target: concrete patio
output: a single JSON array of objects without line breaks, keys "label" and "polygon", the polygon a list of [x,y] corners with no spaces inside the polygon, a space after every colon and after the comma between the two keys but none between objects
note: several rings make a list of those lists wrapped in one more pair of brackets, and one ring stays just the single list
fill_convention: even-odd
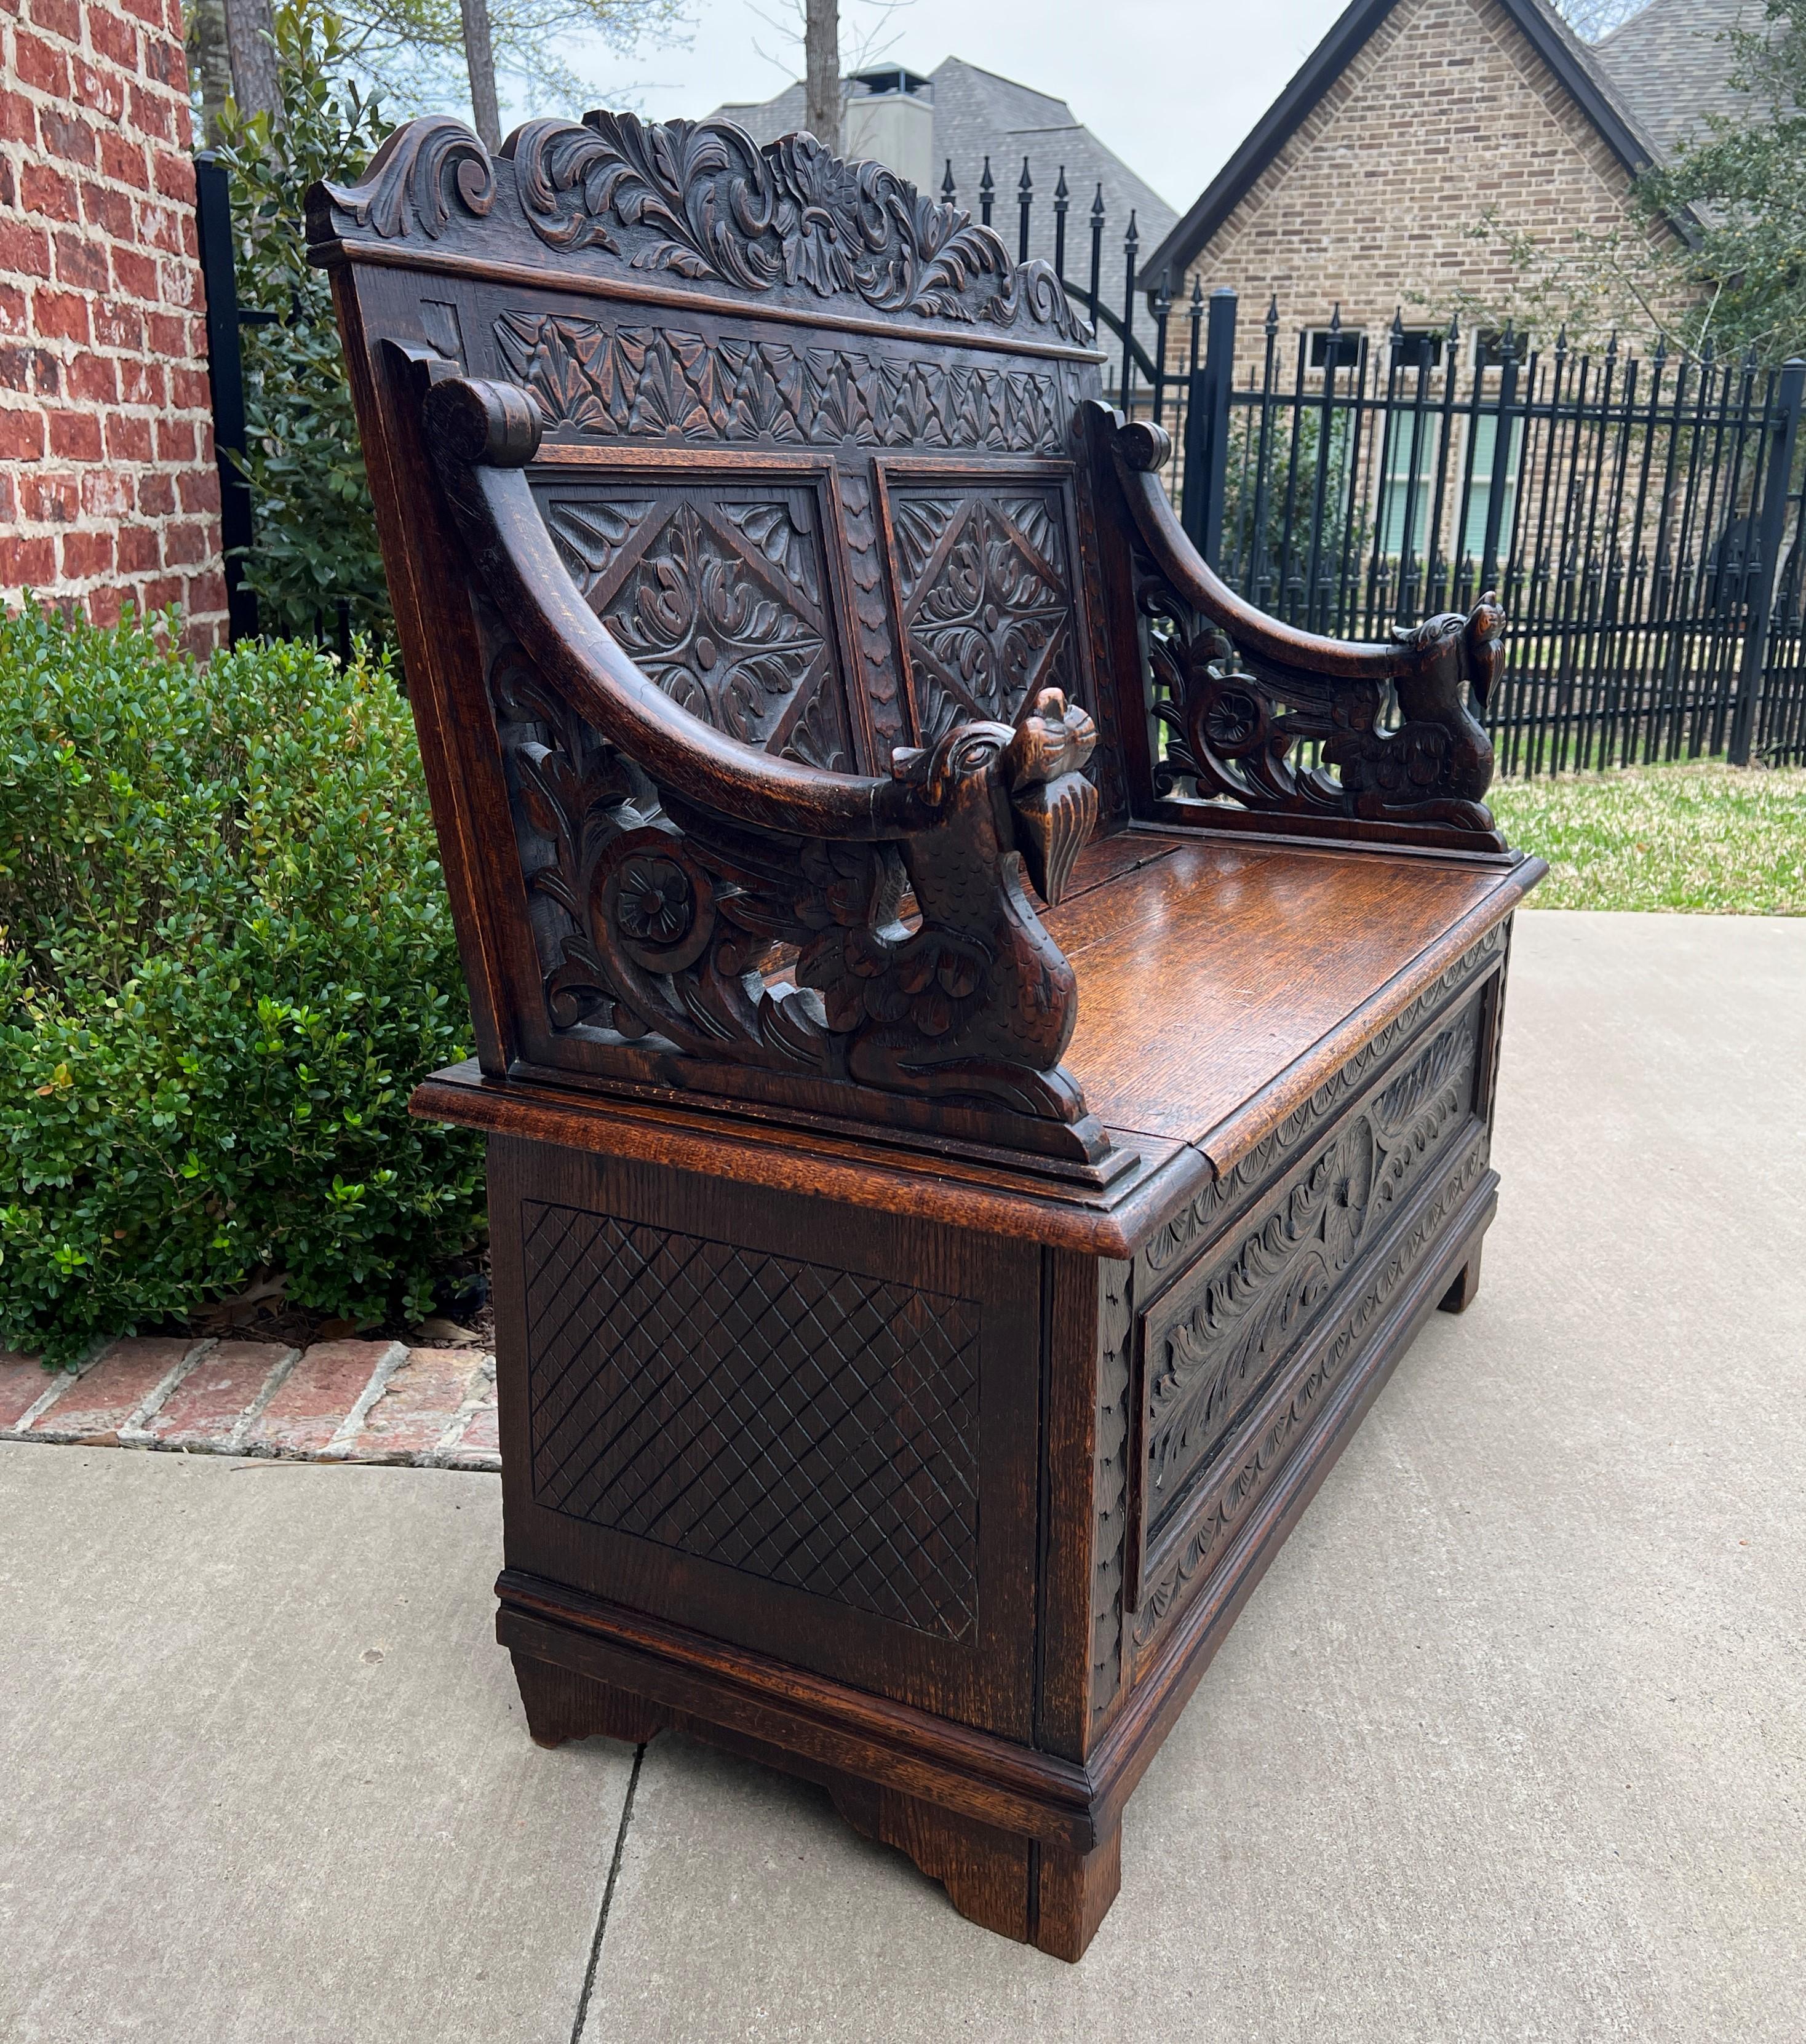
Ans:
[{"label": "concrete patio", "polygon": [[494,1475],[13,1443],[0,1454],[0,2031],[6,2044],[735,2044],[741,2039],[933,2044],[951,2039],[1481,2044],[1482,2040],[1794,2044],[1806,2030],[1806,922],[1527,913],[1519,922],[1497,1155],[1505,1185],[1476,1306],[1428,1327],[1263,1583],[1128,1812],[1120,1900],[1076,1969],[977,1931],[899,1856],[855,1838],[813,1790],[681,1742],[534,1749],[490,1625],[500,1517]]}]

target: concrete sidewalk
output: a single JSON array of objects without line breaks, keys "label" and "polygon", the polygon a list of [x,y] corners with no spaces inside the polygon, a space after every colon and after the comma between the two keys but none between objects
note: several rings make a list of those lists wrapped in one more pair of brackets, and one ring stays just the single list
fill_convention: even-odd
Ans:
[{"label": "concrete sidewalk", "polygon": [[545,1754],[528,1744],[489,1613],[500,1538],[496,1479],[449,1470],[336,1466],[16,1444],[0,1457],[0,2041],[217,2044],[735,2044],[741,2039],[937,2044],[951,2038],[1407,2044],[1798,2040],[1806,2019],[1806,922],[1531,914],[1520,919],[1497,1156],[1506,1181],[1477,1305],[1428,1327],[1262,1585],[1127,1813],[1121,1899],[1076,1969],[978,1931],[900,1857],[855,1838],[810,1789],[667,1738],[636,1756],[601,1740]]}]

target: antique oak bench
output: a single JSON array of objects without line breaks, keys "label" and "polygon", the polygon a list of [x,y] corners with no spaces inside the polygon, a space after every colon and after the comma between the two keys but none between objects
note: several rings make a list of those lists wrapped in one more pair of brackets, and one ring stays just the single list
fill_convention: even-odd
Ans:
[{"label": "antique oak bench", "polygon": [[498,1621],[536,1740],[682,1729],[823,1783],[852,1824],[904,1850],[981,1924],[1076,1959],[1115,1896],[1123,1805],[1280,1542],[1428,1312],[1472,1297],[1497,1185],[1488,1155],[1511,911],[1543,868],[1507,849],[1484,803],[1493,755],[1475,714],[1497,674],[1502,619],[1491,601],[1367,645],[1305,635],[1238,600],[1192,549],[1158,477],[1167,436],[1101,404],[1098,352],[1054,274],[874,163],[839,162],[805,135],[761,148],[736,128],[599,115],[525,125],[494,159],[455,121],[425,118],[394,134],[359,184],[309,195],[313,259],[330,269],[473,1013],[477,1057],[421,1086],[416,1111],[488,1131],[505,1530]]}]

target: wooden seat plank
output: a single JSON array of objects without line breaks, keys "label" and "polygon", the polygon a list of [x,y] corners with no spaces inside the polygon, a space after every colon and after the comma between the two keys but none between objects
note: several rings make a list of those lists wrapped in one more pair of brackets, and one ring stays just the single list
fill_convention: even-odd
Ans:
[{"label": "wooden seat plank", "polygon": [[1109,842],[1119,859],[1137,845],[1158,853],[1147,865],[1115,873],[1047,917],[1047,926],[1078,973],[1080,1020],[1066,1060],[1106,1124],[1197,1144],[1227,1170],[1240,1151],[1207,1139],[1259,1095],[1270,1093],[1273,1120],[1289,1112],[1336,1061],[1352,1018],[1369,1032],[1389,1022],[1432,974],[1412,969],[1449,951],[1451,930],[1473,941],[1508,912],[1524,888],[1515,869],[1427,863],[1416,858],[1208,840],[1171,841],[1132,832]]}]

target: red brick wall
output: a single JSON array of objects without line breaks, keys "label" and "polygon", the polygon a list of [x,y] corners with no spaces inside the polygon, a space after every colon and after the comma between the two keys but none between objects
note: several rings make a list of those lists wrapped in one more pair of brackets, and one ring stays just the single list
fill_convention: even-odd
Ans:
[{"label": "red brick wall", "polygon": [[0,0],[0,601],[16,602],[25,586],[111,622],[129,599],[144,609],[181,604],[190,643],[206,648],[224,637],[225,607],[194,202],[189,109],[179,0]]}]

